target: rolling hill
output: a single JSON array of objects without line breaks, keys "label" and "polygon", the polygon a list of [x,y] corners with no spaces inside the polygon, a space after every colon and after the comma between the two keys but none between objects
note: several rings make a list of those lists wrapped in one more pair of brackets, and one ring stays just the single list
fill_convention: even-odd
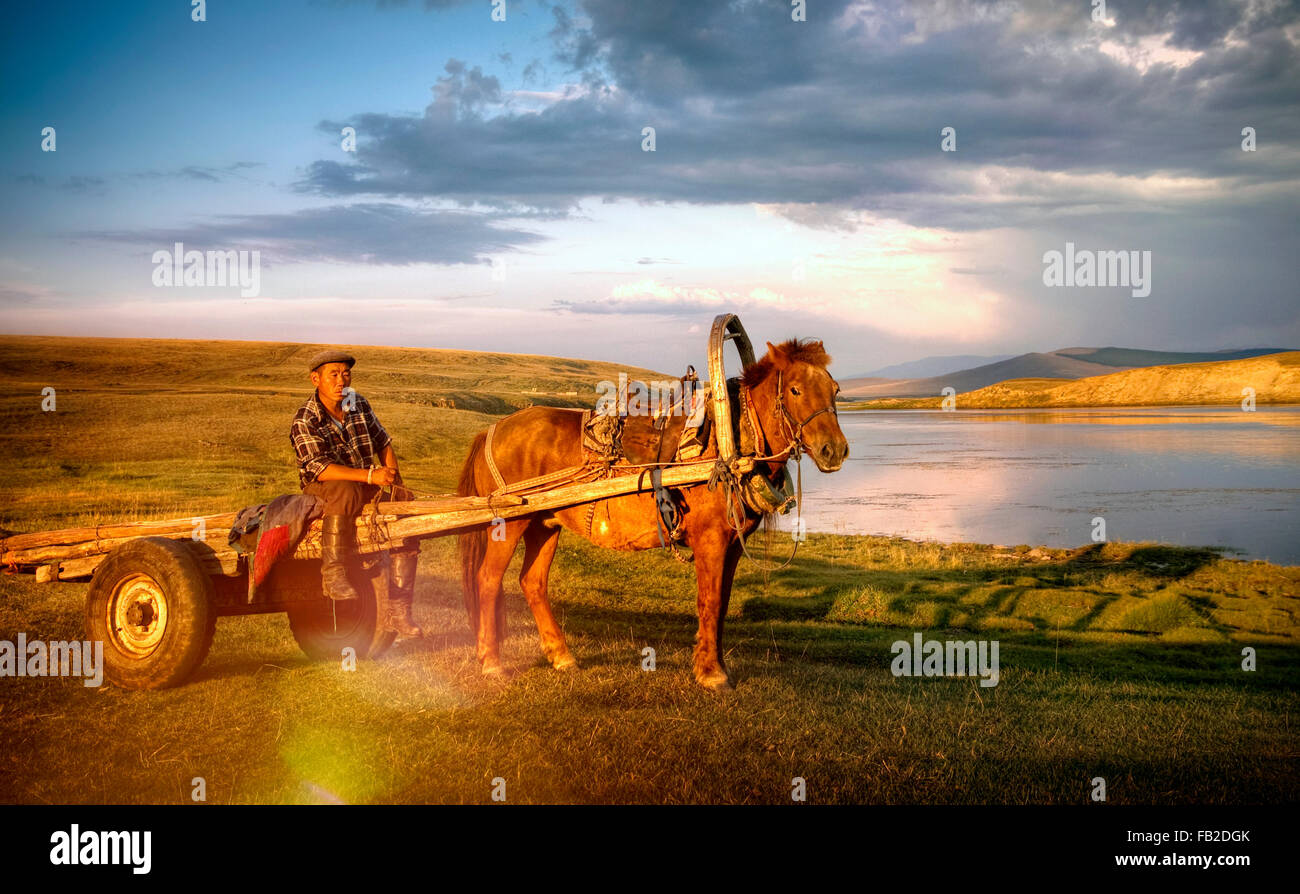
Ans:
[{"label": "rolling hill", "polygon": [[[142,391],[175,392],[218,390],[226,394],[310,394],[311,387],[305,367],[307,359],[327,345],[249,341],[105,338],[0,335],[0,373],[8,384],[118,393]],[[671,376],[613,363],[535,355],[402,347],[342,345],[359,361],[354,372],[358,391],[414,404],[454,401],[457,408],[501,415],[530,404],[578,407],[594,406],[597,383],[625,372],[632,378],[665,379]]]},{"label": "rolling hill", "polygon": [[879,378],[841,379],[842,399],[857,400],[897,397],[924,397],[937,396],[950,387],[961,393],[973,391],[1002,382],[1019,379],[1079,379],[1109,374],[1118,370],[1168,365],[1236,360],[1271,354],[1283,353],[1285,349],[1261,348],[1215,352],[1173,352],[1111,347],[1100,348],[1072,347],[1046,353],[1030,353],[968,369],[922,378],[883,380]]},{"label": "rolling hill", "polygon": [[[956,395],[959,409],[1198,405],[1233,405],[1243,402],[1243,389],[1254,388],[1256,404],[1300,404],[1300,350],[1242,359],[1136,368],[1073,380],[1057,378],[1026,378],[1006,381]],[[885,399],[849,404],[845,409],[939,409],[942,401],[939,397]]]},{"label": "rolling hill", "polygon": [[913,361],[902,362],[871,371],[844,377],[848,379],[864,379],[869,378],[894,380],[932,377],[1010,359],[1015,355],[1004,354],[991,356],[979,355],[954,355],[932,356]]}]

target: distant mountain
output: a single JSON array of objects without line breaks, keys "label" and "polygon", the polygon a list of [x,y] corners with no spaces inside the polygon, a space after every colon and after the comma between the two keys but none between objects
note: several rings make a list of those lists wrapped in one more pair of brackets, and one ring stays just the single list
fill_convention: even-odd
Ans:
[{"label": "distant mountain", "polygon": [[1068,348],[1059,350],[1054,353],[1108,366],[1126,368],[1233,360],[1286,352],[1292,349],[1276,348],[1258,348],[1212,352],[1174,352],[1111,347],[1101,348]]},{"label": "distant mountain", "polygon": [[841,381],[841,396],[856,400],[890,397],[928,397],[940,395],[944,388],[953,388],[956,393],[971,391],[1011,379],[1033,378],[1073,379],[1115,372],[1114,367],[1051,353],[1030,353],[974,368],[932,377],[869,383],[861,380]]},{"label": "distant mountain", "polygon": [[[1071,381],[1056,379],[1021,379],[1007,381],[956,396],[957,409],[1221,405],[1240,405],[1244,389],[1253,388],[1257,404],[1300,404],[1300,352],[1293,351],[1240,359],[1135,368]],[[886,409],[939,409],[942,400],[938,396],[915,399],[887,399],[870,402],[870,407]]]},{"label": "distant mountain", "polygon": [[923,359],[896,364],[848,378],[858,379],[871,378],[898,380],[939,376],[954,372],[1009,359],[1016,355],[948,355],[927,357]]},{"label": "distant mountain", "polygon": [[933,376],[883,381],[864,378],[841,380],[841,399],[861,400],[894,397],[927,397],[940,395],[944,388],[952,388],[959,394],[1014,379],[1079,379],[1128,369],[1177,364],[1231,361],[1284,352],[1286,349],[1262,348],[1215,352],[1173,352],[1111,347],[1100,348],[1074,347],[1047,353],[1031,353],[971,368]]}]

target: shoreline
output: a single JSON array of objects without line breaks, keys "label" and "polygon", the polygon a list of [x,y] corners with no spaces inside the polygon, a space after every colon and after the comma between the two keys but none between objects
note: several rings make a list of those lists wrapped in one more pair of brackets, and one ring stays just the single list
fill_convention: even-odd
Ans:
[{"label": "shoreline", "polygon": [[[837,406],[837,410],[850,411],[876,410],[957,412],[1001,410],[1012,411],[1037,410],[1128,410],[1151,409],[1225,409],[1240,406],[1240,401],[1217,403],[1196,402],[1192,403],[1094,404],[1035,404],[967,405],[944,411],[941,405],[943,398],[891,398],[874,401],[862,401],[846,402]],[[1257,408],[1295,409],[1300,407],[1300,403],[1288,402],[1262,402],[1257,402]],[[924,406],[915,405],[926,401]]]}]

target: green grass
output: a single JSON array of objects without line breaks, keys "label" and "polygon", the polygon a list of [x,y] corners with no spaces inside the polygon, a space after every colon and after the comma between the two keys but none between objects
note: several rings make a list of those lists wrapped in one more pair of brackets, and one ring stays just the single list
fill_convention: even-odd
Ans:
[{"label": "green grass", "polygon": [[[424,545],[416,614],[436,635],[348,671],[301,656],[282,616],[221,619],[212,655],[189,685],[162,693],[96,689],[61,680],[6,680],[0,718],[0,799],[23,802],[184,802],[194,776],[206,778],[210,801],[242,803],[355,802],[487,802],[494,777],[505,778],[510,802],[784,803],[793,776],[807,778],[811,801],[826,803],[1084,803],[1092,776],[1106,776],[1111,803],[1293,802],[1297,795],[1293,722],[1300,665],[1293,614],[1298,570],[1198,556],[1178,575],[1154,576],[1140,548],[1110,547],[1098,554],[1024,563],[973,547],[949,549],[903,541],[813,535],[789,569],[767,575],[742,565],[728,626],[726,654],[739,688],[722,698],[699,689],[690,674],[694,595],[691,570],[659,555],[607,553],[566,536],[552,580],[553,598],[582,671],[563,675],[546,667],[512,569],[508,598],[511,630],[503,655],[514,676],[503,684],[479,678],[455,580],[454,544],[439,540]],[[1002,676],[997,688],[980,688],[974,679],[896,679],[889,673],[890,644],[918,630],[933,638],[997,638]],[[12,577],[0,580],[0,631],[50,639],[77,637],[83,585],[42,586]],[[1266,596],[1214,595],[1215,584],[1272,585],[1277,574],[1286,590]],[[1096,604],[1137,600],[1116,631],[1087,599]],[[1239,669],[1243,644],[1258,648],[1259,671]],[[640,670],[644,647],[656,649],[657,670]],[[971,611],[970,627],[945,626],[962,610]],[[1185,628],[1202,632],[1201,641],[1174,635]]]},{"label": "green grass", "polygon": [[[720,697],[700,689],[689,672],[696,614],[693,570],[661,554],[604,552],[565,532],[551,579],[552,601],[583,670],[565,675],[547,667],[517,581],[519,555],[506,578],[511,631],[502,652],[512,676],[501,683],[480,678],[460,601],[454,540],[428,540],[423,547],[415,613],[431,635],[350,671],[304,658],[281,615],[221,619],[211,655],[188,685],[149,693],[87,688],[71,680],[0,678],[0,803],[187,802],[193,777],[204,778],[215,803],[406,802],[485,803],[502,777],[511,803],[789,803],[792,776],[805,777],[812,803],[1086,803],[1094,776],[1104,776],[1110,803],[1294,803],[1300,795],[1294,714],[1300,706],[1300,570],[1155,544],[1110,544],[1072,551],[813,534],[788,569],[775,571],[742,559],[727,624],[726,657],[738,689]],[[151,386],[128,388],[128,374],[87,366],[81,385],[60,392],[58,413],[38,414],[38,398],[16,387],[0,397],[3,444],[11,461],[0,523],[13,530],[35,530],[111,518],[149,518],[229,510],[296,488],[287,441],[288,418],[305,396],[291,383],[239,399],[199,388],[159,350],[150,365]],[[468,438],[495,416],[474,411],[436,409],[366,383],[356,380],[395,436],[409,482],[429,492],[450,491]],[[0,638],[79,639],[85,584],[38,585],[29,577],[0,575]],[[894,678],[890,645],[918,631],[930,638],[999,640],[1000,685],[982,689],[973,678]],[[1257,650],[1257,671],[1240,669],[1245,647]],[[645,647],[656,649],[657,670],[640,669]],[[0,341],[0,368],[21,366]],[[272,371],[290,353],[264,348]],[[783,558],[790,543],[777,539],[771,554]],[[240,376],[263,374],[252,357]]]}]

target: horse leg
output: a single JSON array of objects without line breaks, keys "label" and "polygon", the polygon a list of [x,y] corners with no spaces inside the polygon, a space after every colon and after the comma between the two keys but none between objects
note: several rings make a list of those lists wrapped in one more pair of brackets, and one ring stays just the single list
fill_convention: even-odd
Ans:
[{"label": "horse leg", "polygon": [[519,580],[535,619],[544,653],[556,670],[577,669],[578,663],[569,650],[562,631],[553,616],[548,597],[548,577],[558,543],[560,528],[547,526],[537,519],[524,532],[525,554]]},{"label": "horse leg", "polygon": [[725,665],[725,658],[722,643],[725,620],[728,610],[735,574],[743,548],[742,541],[738,538],[730,541],[725,557],[722,575],[719,605],[717,616],[716,631],[717,657],[718,665],[722,672],[729,677],[729,672]]},{"label": "horse leg", "polygon": [[728,675],[720,659],[719,646],[726,566],[731,538],[727,536],[728,532],[713,530],[705,533],[693,547],[697,581],[697,608],[699,623],[693,661],[694,675],[699,684],[713,691],[723,691],[731,689]]},{"label": "horse leg", "polygon": [[[477,572],[479,600],[479,612],[476,653],[483,675],[499,675],[503,673],[499,652],[498,612],[503,598],[502,580],[520,538],[532,520],[524,519],[505,522],[500,529],[495,528],[489,536],[483,560]],[[499,530],[504,536],[495,534]]]}]

